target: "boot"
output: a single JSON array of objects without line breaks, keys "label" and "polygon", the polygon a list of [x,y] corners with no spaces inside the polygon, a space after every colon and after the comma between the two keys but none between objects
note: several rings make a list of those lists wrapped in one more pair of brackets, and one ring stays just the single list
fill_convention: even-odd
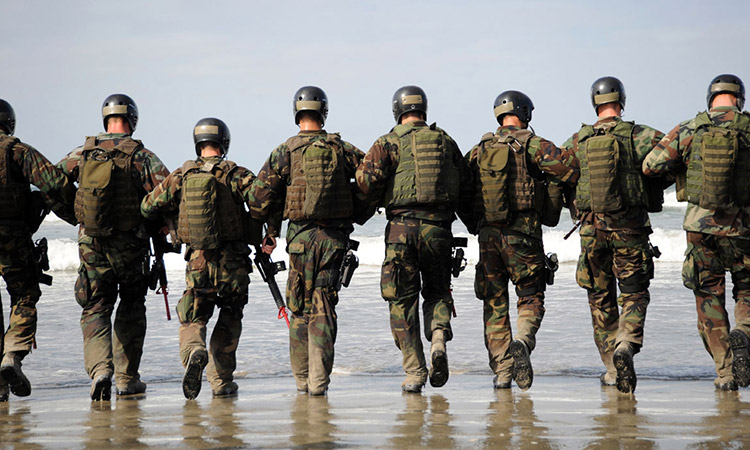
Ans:
[{"label": "boot", "polygon": [[447,355],[445,343],[445,335],[443,330],[434,330],[432,335],[431,356],[431,365],[429,373],[429,378],[431,386],[438,388],[446,384],[449,377],[449,371]]},{"label": "boot", "polygon": [[616,370],[613,361],[613,353],[612,351],[604,353],[600,353],[601,359],[605,366],[606,372],[600,376],[600,381],[602,386],[616,386]]},{"label": "boot", "polygon": [[219,390],[212,392],[214,397],[232,397],[237,396],[238,386],[236,382],[233,381],[221,387]]},{"label": "boot", "polygon": [[104,373],[104,374],[97,376],[92,383],[90,392],[90,396],[92,401],[110,401],[111,397],[112,373]]},{"label": "boot", "polygon": [[747,387],[750,383],[750,342],[747,335],[739,329],[735,329],[730,332],[729,337],[730,344],[733,357],[732,372],[734,379],[740,387]]},{"label": "boot", "polygon": [[205,349],[199,348],[200,349],[193,350],[190,356],[189,361],[184,374],[182,382],[183,393],[187,400],[195,399],[198,395],[201,389],[203,370],[208,362],[208,354]]},{"label": "boot", "polygon": [[7,382],[0,376],[0,403],[6,402],[8,401],[9,393],[9,387]]},{"label": "boot", "polygon": [[738,391],[738,385],[736,381],[730,376],[726,376],[724,377],[717,377],[714,381],[714,385],[717,390],[726,391]]},{"label": "boot", "polygon": [[527,390],[531,387],[533,380],[533,369],[530,360],[528,348],[524,342],[519,340],[513,340],[510,345],[508,351],[513,358],[512,377],[520,389]]},{"label": "boot", "polygon": [[613,356],[613,362],[617,372],[616,381],[617,388],[620,392],[627,393],[631,393],[635,391],[637,380],[633,364],[633,351],[630,342],[621,342],[617,347]]},{"label": "boot", "polygon": [[16,352],[8,352],[4,356],[0,365],[0,375],[5,379],[9,386],[11,392],[15,395],[21,397],[29,396],[31,392],[31,386],[29,381],[23,373],[21,369],[21,361],[22,357]]},{"label": "boot", "polygon": [[123,387],[117,387],[116,392],[117,396],[122,396],[142,394],[145,393],[147,386],[144,382],[139,379],[134,379],[129,382]]},{"label": "boot", "polygon": [[511,387],[511,381],[509,380],[505,380],[501,381],[500,375],[496,375],[493,380],[493,385],[494,389],[510,389]]},{"label": "boot", "polygon": [[423,387],[425,383],[425,379],[419,379],[414,376],[407,375],[407,376],[402,383],[402,392],[409,393],[413,393],[417,394],[421,393]]},{"label": "boot", "polygon": [[327,393],[328,387],[322,387],[324,388],[310,389],[309,391],[309,395],[312,396],[323,396],[327,395]]}]

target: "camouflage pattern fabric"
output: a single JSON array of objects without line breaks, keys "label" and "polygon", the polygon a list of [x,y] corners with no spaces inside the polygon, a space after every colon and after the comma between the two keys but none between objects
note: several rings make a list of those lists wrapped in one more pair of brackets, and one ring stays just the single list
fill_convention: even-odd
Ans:
[{"label": "camouflage pattern fabric", "polygon": [[404,370],[411,383],[424,385],[427,375],[427,368],[420,333],[419,304],[420,290],[424,299],[422,307],[425,337],[431,341],[433,332],[439,329],[445,332],[446,341],[453,339],[450,323],[453,302],[450,291],[452,233],[449,227],[423,220],[398,216],[390,220],[386,228],[386,255],[382,266],[381,283],[381,292],[384,299],[389,302],[391,328],[395,343],[402,353],[402,362]]},{"label": "camouflage pattern fabric", "polygon": [[[696,302],[698,330],[705,347],[714,360],[716,372],[722,383],[733,379],[731,370],[732,360],[728,338],[731,327],[725,307],[725,271],[730,271],[734,284],[733,297],[735,301],[735,327],[746,333],[750,332],[750,207],[735,207],[722,210],[708,210],[688,202],[682,227],[687,231],[687,250],[682,272],[683,284],[694,292]],[[696,129],[696,118],[682,122],[669,132],[643,162],[643,171],[645,175],[656,176],[676,173],[686,168],[689,160],[689,152]],[[717,125],[731,122],[740,111],[734,107],[719,107],[708,110],[709,118]],[[737,174],[734,176],[746,176],[750,174]]]},{"label": "camouflage pattern fabric", "polygon": [[[76,288],[76,300],[82,307],[81,325],[84,343],[84,362],[88,375],[93,379],[106,373],[115,373],[117,388],[125,388],[128,383],[139,379],[138,371],[146,328],[145,297],[147,286],[147,272],[148,236],[143,225],[133,230],[104,238],[86,237],[82,224],[78,231],[79,254],[81,262]],[[151,191],[166,178],[169,172],[159,158],[152,152],[144,148],[134,155],[132,165],[133,181],[143,195]],[[69,153],[56,165],[69,179],[77,180],[79,175],[82,146]],[[130,135],[115,133],[100,133],[97,138],[101,141],[122,139]],[[119,291],[120,299],[113,325],[111,319]]]},{"label": "camouflage pattern fabric", "polygon": [[334,346],[337,334],[337,315],[335,309],[338,302],[338,293],[335,288],[343,258],[347,248],[348,233],[333,228],[329,229],[312,226],[297,233],[287,245],[290,263],[287,287],[287,297],[288,307],[292,311],[290,333],[290,357],[292,369],[299,390],[320,393],[324,391],[329,384],[334,361]]},{"label": "camouflage pattern fabric", "polygon": [[[206,326],[216,307],[220,309],[218,320],[213,330],[208,349],[209,361],[206,367],[206,375],[214,393],[233,383],[233,373],[236,368],[236,353],[242,329],[243,308],[248,301],[249,274],[252,270],[247,243],[239,241],[222,242],[220,249],[210,250],[199,250],[188,247],[186,251],[186,289],[176,308],[181,325],[179,330],[180,354],[183,366],[187,366],[190,355],[195,349],[206,349]],[[141,201],[141,212],[144,217],[153,219],[163,215],[169,216],[177,212],[181,204],[183,175],[179,167]],[[244,210],[255,175],[249,169],[239,166],[231,173],[228,183],[239,208]],[[217,164],[222,161],[221,157],[200,157],[195,161],[198,166],[208,163]]]},{"label": "camouflage pattern fabric", "polygon": [[476,267],[475,290],[476,296],[483,300],[484,334],[485,345],[488,351],[490,368],[498,377],[498,382],[510,382],[513,359],[508,350],[510,343],[514,339],[510,324],[508,280],[512,281],[516,288],[518,317],[516,339],[523,340],[531,353],[536,345],[536,335],[545,313],[544,301],[545,277],[544,252],[541,240],[521,234],[505,231],[502,227],[489,225],[481,228],[479,236],[480,259]]},{"label": "camouflage pattern fabric", "polygon": [[737,328],[750,335],[750,238],[728,237],[688,231],[686,257],[683,266],[683,284],[695,293],[699,334],[706,349],[713,358],[717,375],[721,378],[732,377],[732,355],[730,350],[729,337],[731,326],[725,306],[725,271],[730,271],[734,287],[732,292],[735,303],[734,314]]},{"label": "camouflage pattern fabric", "polygon": [[[124,386],[140,378],[138,371],[146,332],[146,315],[145,298],[147,287],[147,248],[139,238],[121,236],[116,238],[94,238],[92,243],[79,243],[79,256],[81,262],[75,287],[75,299],[83,309],[80,323],[83,336],[85,368],[91,379],[107,373],[115,375],[117,386]],[[120,300],[115,312],[118,291]],[[110,318],[115,311],[114,323]]]},{"label": "camouflage pattern fabric", "polygon": [[[653,263],[648,245],[648,234],[620,231],[606,231],[597,229],[592,232],[581,233],[581,254],[579,258],[576,275],[577,283],[587,290],[594,331],[594,340],[606,367],[610,362],[611,354],[620,342],[631,342],[634,353],[639,352],[643,342],[644,326],[647,308],[650,298],[648,290],[649,282],[653,277]],[[619,283],[621,295],[617,296],[616,282]]]}]

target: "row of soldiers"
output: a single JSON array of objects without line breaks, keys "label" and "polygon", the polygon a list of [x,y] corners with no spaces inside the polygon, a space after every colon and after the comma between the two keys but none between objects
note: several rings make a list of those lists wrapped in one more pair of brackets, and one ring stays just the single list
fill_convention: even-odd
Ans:
[{"label": "row of soldiers", "polygon": [[[682,281],[695,293],[700,335],[716,366],[716,389],[733,390],[750,384],[750,229],[750,190],[746,184],[750,170],[750,114],[743,112],[745,85],[734,75],[719,75],[708,84],[707,111],[680,124],[666,135],[650,127],[620,119],[626,103],[625,88],[616,77],[602,77],[592,84],[591,99],[598,121],[584,126],[560,147],[537,135],[530,126],[534,103],[518,90],[500,93],[493,106],[499,129],[486,135],[464,156],[447,132],[427,122],[427,96],[418,86],[403,86],[392,97],[394,128],[376,140],[367,154],[324,129],[329,103],[323,90],[309,85],[296,91],[292,109],[299,132],[272,151],[258,175],[226,159],[231,135],[224,121],[214,118],[201,119],[193,129],[196,157],[170,174],[157,156],[132,137],[139,113],[131,98],[119,93],[106,98],[102,110],[105,132],[89,138],[55,165],[13,136],[16,118],[8,102],[0,101],[0,267],[11,296],[10,324],[2,342],[0,398],[29,395],[32,387],[20,368],[22,359],[30,352],[36,327],[36,304],[39,298],[38,264],[31,236],[46,207],[79,228],[80,267],[74,295],[80,306],[86,372],[92,378],[91,400],[110,400],[113,378],[117,395],[140,395],[147,389],[138,372],[146,328],[145,301],[148,274],[149,234],[168,233],[163,224],[177,223],[175,240],[186,245],[186,288],[178,306],[180,355],[185,371],[181,387],[188,400],[200,394],[204,369],[214,396],[236,395],[238,388],[233,378],[251,269],[248,242],[267,255],[274,250],[283,219],[288,219],[286,243],[290,267],[286,291],[290,320],[290,361],[298,391],[325,395],[333,365],[341,271],[352,246],[353,223],[363,224],[382,206],[387,217],[380,292],[389,305],[392,335],[403,356],[403,392],[420,393],[428,379],[433,387],[444,386],[449,376],[446,343],[452,339],[451,319],[452,223],[457,215],[479,241],[480,258],[476,267],[475,294],[483,300],[485,341],[496,389],[529,388],[534,380],[530,355],[544,314],[545,287],[553,267],[543,252],[542,225],[557,225],[564,204],[580,225],[581,251],[575,278],[588,294],[595,341],[605,368],[600,383],[633,393],[637,380],[632,358],[643,345],[643,328],[654,271],[648,212],[660,212],[665,188],[676,183],[678,200],[689,201],[684,224],[688,242]],[[725,270],[732,272],[737,326],[731,331],[724,304]],[[516,334],[511,333],[508,282],[515,285],[518,313]],[[429,366],[421,341],[419,297],[421,292],[424,335],[430,343]],[[217,308],[220,313],[207,346],[206,325]],[[268,225],[262,242],[256,224]],[[32,194],[29,182],[40,189]]]}]

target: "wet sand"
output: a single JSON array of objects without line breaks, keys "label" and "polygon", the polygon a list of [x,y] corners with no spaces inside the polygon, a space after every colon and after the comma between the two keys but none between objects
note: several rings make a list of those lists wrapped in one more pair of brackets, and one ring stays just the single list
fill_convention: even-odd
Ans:
[{"label": "wet sand", "polygon": [[595,378],[539,376],[530,391],[491,389],[491,376],[454,375],[443,389],[426,388],[421,396],[400,393],[400,377],[387,377],[335,375],[327,399],[295,393],[291,377],[241,379],[238,398],[213,398],[207,384],[196,401],[184,400],[179,382],[151,383],[145,396],[138,399],[114,399],[110,402],[92,403],[88,400],[88,387],[35,389],[27,399],[12,398],[0,407],[0,447],[5,448],[255,448],[507,448],[627,448],[742,447],[750,443],[750,392],[730,393],[715,392],[711,380],[677,381],[640,380],[635,396],[619,394],[614,388],[601,388]]}]

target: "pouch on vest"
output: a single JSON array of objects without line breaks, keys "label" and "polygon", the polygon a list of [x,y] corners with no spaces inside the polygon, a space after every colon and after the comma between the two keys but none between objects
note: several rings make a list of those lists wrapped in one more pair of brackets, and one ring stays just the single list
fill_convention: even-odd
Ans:
[{"label": "pouch on vest", "polygon": [[302,165],[305,176],[305,194],[303,206],[303,213],[305,217],[318,218],[326,218],[335,217],[341,206],[338,202],[348,202],[351,212],[351,195],[347,197],[338,197],[337,181],[336,177],[342,175],[337,173],[339,164],[339,154],[324,141],[315,141],[305,149],[302,158]]},{"label": "pouch on vest", "polygon": [[0,173],[0,219],[22,219],[28,207],[30,189],[27,181],[15,174],[12,168],[12,149],[20,141],[14,137],[0,135]]},{"label": "pouch on vest", "polygon": [[617,174],[620,150],[620,146],[614,135],[607,134],[590,137],[586,143],[586,149],[590,181],[591,199],[591,212],[610,212],[620,210],[623,206]]},{"label": "pouch on vest", "polygon": [[76,220],[84,225],[86,235],[94,237],[108,236],[112,234],[113,228],[113,217],[115,213],[114,188],[112,181],[112,176],[115,165],[111,156],[103,152],[96,152],[91,159],[87,159],[83,167],[77,195],[81,201],[82,208],[76,208]]},{"label": "pouch on vest", "polygon": [[506,169],[508,163],[510,148],[506,143],[501,145],[492,145],[488,151],[483,145],[479,152],[477,159],[477,164],[479,168],[480,180],[482,188],[482,196],[485,215],[485,220],[490,223],[495,222],[503,222],[507,221],[509,210],[508,191],[507,187],[508,181],[508,175]]},{"label": "pouch on vest", "polygon": [[192,248],[204,250],[219,248],[221,242],[220,225],[216,209],[217,199],[217,180],[211,172],[194,171],[183,178],[181,211],[185,207],[188,234],[187,241]]},{"label": "pouch on vest", "polygon": [[542,224],[551,227],[556,226],[559,222],[564,201],[563,200],[563,193],[561,188],[558,184],[547,181],[543,197],[544,198],[541,213],[541,220]]},{"label": "pouch on vest", "polygon": [[417,203],[425,204],[444,203],[454,203],[458,196],[458,174],[456,168],[446,159],[445,150],[445,140],[442,133],[431,128],[425,128],[411,133],[411,149],[414,156],[416,197]]},{"label": "pouch on vest", "polygon": [[738,132],[734,130],[723,128],[711,127],[702,136],[701,154],[702,160],[702,185],[699,206],[706,209],[717,210],[729,206],[732,202],[733,172],[738,146]]}]

